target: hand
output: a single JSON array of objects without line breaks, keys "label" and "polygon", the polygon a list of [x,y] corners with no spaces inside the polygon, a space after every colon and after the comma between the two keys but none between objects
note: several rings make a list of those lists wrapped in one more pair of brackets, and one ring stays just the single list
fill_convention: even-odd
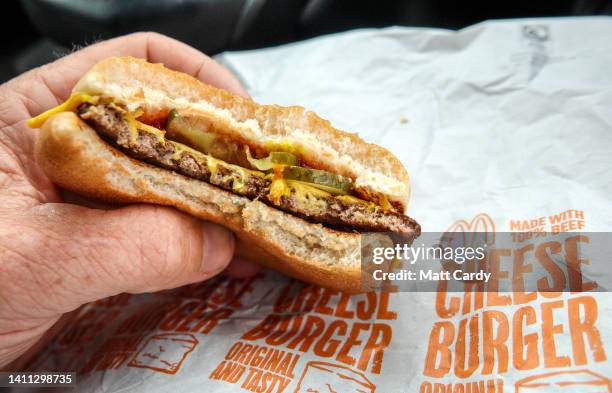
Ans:
[{"label": "hand", "polygon": [[137,33],[93,45],[42,67],[30,71],[0,86],[0,369],[18,369],[44,340],[61,316],[88,302],[124,292],[141,293],[171,288],[208,279],[224,270],[235,276],[254,274],[257,268],[245,261],[233,261],[234,241],[232,233],[217,225],[199,221],[172,208],[143,204],[111,209],[102,209],[67,203],[64,194],[48,180],[35,163],[33,152],[37,131],[26,127],[26,120],[64,101],[79,78],[96,62],[109,56],[128,55],[144,58],[151,62],[163,63],[168,67],[194,76],[207,83],[247,96],[246,92],[230,72],[202,53],[173,39],[154,33]]}]

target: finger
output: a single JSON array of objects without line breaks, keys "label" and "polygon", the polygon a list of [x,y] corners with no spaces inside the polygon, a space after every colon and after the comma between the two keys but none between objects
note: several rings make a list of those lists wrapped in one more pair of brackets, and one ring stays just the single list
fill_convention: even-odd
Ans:
[{"label": "finger", "polygon": [[181,42],[156,33],[142,33],[147,35],[147,58],[150,62],[157,63],[162,63],[167,67],[190,75],[208,84],[228,90],[244,97],[249,97],[247,92],[235,76],[228,70],[213,59],[192,47]]},{"label": "finger", "polygon": [[[223,227],[201,221],[170,208],[151,205],[135,205],[113,210],[96,210],[68,204],[46,204],[34,209],[15,223],[19,233],[4,239],[4,244],[15,250],[14,255],[6,268],[10,277],[10,283],[0,288],[0,299],[3,291],[7,293],[28,293],[34,304],[19,307],[38,318],[66,312],[88,302],[125,292],[134,293],[151,292],[180,286],[208,279],[224,270],[231,260],[234,250],[234,235]],[[37,308],[36,299],[47,306],[42,310]]]},{"label": "finger", "polygon": [[[246,96],[248,95],[237,79],[228,70],[206,55],[190,46],[172,38],[154,32],[144,32],[131,34],[95,44],[83,49],[57,61],[57,66],[63,68],[68,65],[75,70],[75,66],[70,64],[76,61],[79,66],[80,75],[84,73],[95,63],[109,56],[131,56],[143,58],[154,63],[162,63],[167,67],[193,76],[205,82],[234,92]],[[74,83],[78,80],[78,76]]]},{"label": "finger", "polygon": [[[54,62],[31,71],[11,82],[26,100],[25,104],[31,115],[37,114],[50,107],[57,105],[68,97],[72,88],[81,77],[97,62],[105,58],[113,56],[132,56],[142,58],[155,63],[162,63],[169,68],[191,75],[207,83],[233,92],[248,98],[248,94],[233,74],[214,60],[196,49],[169,37],[157,33],[145,32],[131,34],[94,44],[64,57]],[[33,88],[43,88],[49,93],[42,96],[40,100],[30,100],[28,92]],[[32,86],[31,79],[28,83],[28,78],[36,80],[38,86]]]},{"label": "finger", "polygon": [[234,257],[228,267],[225,269],[224,274],[236,278],[247,278],[252,276],[260,272],[261,268],[260,266],[248,260],[238,257]]}]

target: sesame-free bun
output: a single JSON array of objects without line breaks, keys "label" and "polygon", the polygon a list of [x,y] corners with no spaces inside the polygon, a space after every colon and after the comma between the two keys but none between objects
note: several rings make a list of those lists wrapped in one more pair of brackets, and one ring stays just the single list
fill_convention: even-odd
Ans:
[{"label": "sesame-free bun", "polygon": [[193,216],[225,226],[236,234],[238,241],[237,251],[238,255],[311,283],[347,292],[360,292],[360,234],[338,231],[314,224],[256,201],[228,192],[204,182],[130,158],[101,139],[93,129],[71,112],[63,112],[50,117],[44,124],[36,143],[36,156],[38,164],[50,179],[59,186],[85,196],[117,203],[150,203],[172,206]]},{"label": "sesame-free bun", "polygon": [[283,107],[276,105],[260,105],[251,100],[208,85],[188,75],[170,70],[159,64],[152,64],[140,59],[129,57],[112,57],[101,61],[82,77],[75,87],[74,92],[112,97],[116,101],[123,103],[131,110],[142,109],[146,113],[165,113],[174,108],[182,112],[204,117],[211,122],[216,130],[220,130],[233,138],[264,149],[268,146],[291,146],[297,150],[302,158],[313,166],[355,179],[355,186],[368,192],[383,194],[404,208],[410,195],[409,177],[407,171],[398,159],[387,150],[379,146],[367,143],[354,134],[335,129],[325,120],[299,106]]}]

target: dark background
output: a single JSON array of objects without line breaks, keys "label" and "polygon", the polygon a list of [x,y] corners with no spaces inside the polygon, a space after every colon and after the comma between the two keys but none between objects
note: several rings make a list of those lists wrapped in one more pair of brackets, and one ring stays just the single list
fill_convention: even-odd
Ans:
[{"label": "dark background", "polygon": [[323,34],[363,27],[379,27],[399,25],[458,29],[487,19],[556,16],[612,15],[612,0],[550,0],[546,1],[502,0],[483,2],[454,0],[373,0],[369,1],[343,0],[28,0],[14,1],[9,0],[2,3],[4,20],[1,26],[4,46],[0,56],[0,83],[29,69],[53,60],[73,49],[100,40],[136,31],[156,31],[177,38],[211,55],[227,50],[252,49],[282,44]]}]

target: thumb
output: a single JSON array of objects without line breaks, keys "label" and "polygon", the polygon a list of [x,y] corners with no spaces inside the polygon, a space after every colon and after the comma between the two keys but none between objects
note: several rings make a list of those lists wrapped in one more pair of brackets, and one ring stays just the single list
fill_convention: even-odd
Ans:
[{"label": "thumb", "polygon": [[9,242],[23,260],[20,268],[18,260],[13,262],[17,271],[12,279],[33,297],[54,300],[44,309],[61,313],[71,310],[87,302],[124,292],[136,293],[154,291],[171,288],[207,279],[219,273],[229,264],[234,252],[234,238],[232,233],[224,228],[211,223],[203,222],[171,208],[152,205],[134,205],[112,210],[97,210],[69,204],[45,204],[27,212],[27,218],[17,222],[16,226],[27,226]]}]

